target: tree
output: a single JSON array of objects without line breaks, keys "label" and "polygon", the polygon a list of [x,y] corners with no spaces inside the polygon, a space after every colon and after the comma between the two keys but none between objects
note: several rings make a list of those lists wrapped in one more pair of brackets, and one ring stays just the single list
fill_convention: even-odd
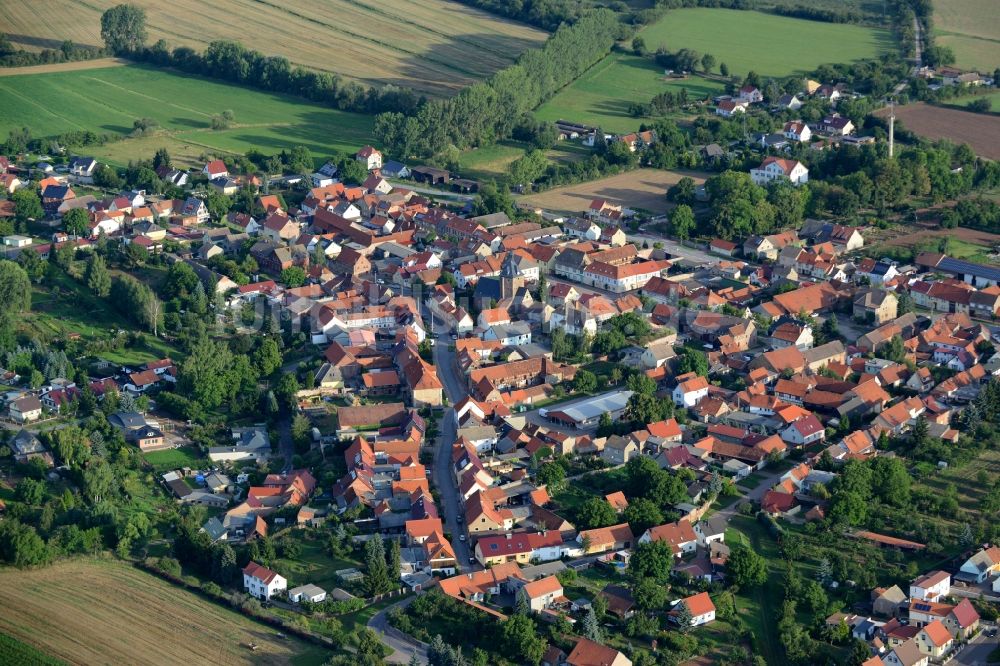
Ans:
[{"label": "tree", "polygon": [[730,73],[728,66],[725,62],[721,62],[719,66],[719,70],[721,75],[725,77],[728,77]]},{"label": "tree", "polygon": [[538,636],[534,623],[530,616],[522,614],[514,614],[502,623],[502,648],[506,656],[518,662],[526,662],[530,664],[538,664],[546,648],[546,642]]},{"label": "tree", "polygon": [[707,53],[702,56],[701,61],[702,66],[704,72],[709,73],[711,72],[714,66],[716,61],[715,57]]},{"label": "tree", "polygon": [[535,476],[536,481],[539,485],[547,487],[550,493],[558,492],[565,484],[566,472],[564,467],[556,462],[546,462],[540,466]]},{"label": "tree", "polygon": [[896,457],[878,456],[872,460],[870,464],[872,472],[872,489],[875,495],[888,504],[898,507],[908,506],[910,499],[910,488],[912,480],[903,460]]},{"label": "tree", "polygon": [[89,228],[89,217],[86,209],[80,208],[75,208],[68,211],[64,214],[62,219],[64,231],[68,234],[80,237],[84,237],[88,234]]},{"label": "tree", "polygon": [[696,225],[694,214],[690,206],[686,204],[680,204],[670,213],[669,224],[669,233],[679,239],[684,240],[689,238]]},{"label": "tree", "polygon": [[674,619],[677,624],[679,630],[683,633],[688,633],[692,628],[693,617],[690,609],[685,600],[681,600],[674,608]]},{"label": "tree", "polygon": [[633,582],[632,587],[632,594],[636,604],[641,609],[648,612],[659,610],[665,603],[667,599],[667,592],[666,587],[656,580],[651,578],[641,578]]},{"label": "tree", "polygon": [[829,584],[833,577],[831,562],[825,557],[820,560],[818,567],[817,574],[818,580],[824,585]]},{"label": "tree", "polygon": [[633,534],[643,534],[648,528],[663,524],[664,518],[658,506],[653,502],[645,498],[637,498],[630,502],[623,513],[624,520],[630,524]]},{"label": "tree", "polygon": [[617,521],[617,516],[614,510],[611,506],[605,499],[598,497],[591,497],[580,506],[577,512],[577,522],[579,526],[585,529],[591,529],[613,525]]},{"label": "tree", "polygon": [[6,260],[0,260],[0,320],[19,314],[30,309],[31,305],[31,287],[29,278],[27,273],[21,266],[14,262]]},{"label": "tree", "polygon": [[586,370],[579,370],[574,379],[574,389],[579,392],[584,393],[593,393],[597,388],[597,378],[594,373]]},{"label": "tree", "polygon": [[390,546],[387,565],[390,577],[398,577],[401,570],[401,548],[399,539],[393,539],[390,544]]},{"label": "tree", "polygon": [[654,580],[661,584],[668,580],[674,561],[674,557],[670,545],[664,541],[652,541],[638,544],[634,550],[629,566],[629,573],[634,579],[647,578]]},{"label": "tree", "polygon": [[129,4],[122,4],[111,8],[104,12],[101,18],[101,35],[108,49],[117,54],[127,54],[138,50],[143,46],[147,37],[145,10],[135,5]]},{"label": "tree", "polygon": [[851,647],[847,657],[847,666],[860,666],[871,659],[871,650],[869,646],[865,641],[858,639],[854,639],[851,643]]},{"label": "tree", "polygon": [[158,170],[162,168],[168,169],[172,167],[172,162],[170,154],[166,148],[159,148],[155,153],[152,164],[154,170]]},{"label": "tree", "polygon": [[88,261],[85,276],[85,281],[89,289],[96,295],[102,298],[107,297],[111,290],[111,277],[108,271],[103,257],[96,253],[92,253]]},{"label": "tree", "polygon": [[293,288],[300,287],[305,283],[306,275],[305,270],[298,266],[291,266],[281,272],[280,280],[288,287]]},{"label": "tree", "polygon": [[367,595],[372,596],[389,592],[393,587],[393,582],[390,577],[386,562],[384,544],[381,535],[376,533],[373,537],[367,540],[364,547],[366,569],[363,582],[363,587]]},{"label": "tree", "polygon": [[261,376],[267,377],[274,373],[280,367],[282,360],[282,355],[276,340],[272,337],[268,337],[263,340],[254,353],[254,362]]},{"label": "tree", "polygon": [[727,572],[734,583],[741,588],[761,586],[767,579],[767,564],[763,557],[758,554],[747,545],[742,543],[738,543],[731,547],[730,555],[727,561]]},{"label": "tree", "polygon": [[42,219],[45,214],[39,197],[32,188],[22,188],[17,190],[8,197],[14,204],[15,220],[22,225],[26,223],[30,220]]},{"label": "tree", "polygon": [[582,623],[582,632],[585,637],[594,642],[599,643],[603,643],[603,632],[592,605],[584,617]]}]

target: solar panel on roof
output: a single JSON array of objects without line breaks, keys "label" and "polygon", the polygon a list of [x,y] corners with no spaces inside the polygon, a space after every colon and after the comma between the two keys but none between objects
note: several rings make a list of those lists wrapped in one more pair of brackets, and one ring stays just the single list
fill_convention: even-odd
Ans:
[{"label": "solar panel on roof", "polygon": [[945,271],[951,272],[967,274],[989,280],[1000,281],[1000,269],[949,257],[945,257],[935,267]]},{"label": "solar panel on roof", "polygon": [[918,611],[927,611],[931,610],[931,606],[925,603],[919,603],[915,606]]}]

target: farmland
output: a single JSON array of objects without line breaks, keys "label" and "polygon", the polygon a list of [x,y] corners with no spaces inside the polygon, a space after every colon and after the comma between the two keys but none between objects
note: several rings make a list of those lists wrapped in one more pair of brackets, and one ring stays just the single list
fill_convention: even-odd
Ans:
[{"label": "farmland", "polygon": [[1000,63],[1000,14],[997,10],[995,0],[934,0],[934,31],[937,45],[951,47],[956,57],[956,65],[963,68],[978,69],[984,73],[991,73]]},{"label": "farmland", "polygon": [[[255,91],[241,87],[143,66],[127,66],[19,76],[0,77],[0,135],[5,136],[10,129],[27,125],[35,136],[49,136],[80,129],[128,134],[135,119],[152,118],[160,124],[160,134],[105,145],[88,152],[118,164],[125,164],[131,159],[150,158],[157,147],[166,146],[181,164],[195,164],[202,153],[223,152],[243,153],[253,147],[270,154],[297,145],[305,145],[317,159],[328,157],[333,151],[352,152],[370,141],[371,119],[363,115],[334,110],[292,97]],[[211,130],[211,117],[225,110],[233,110],[236,119],[230,129]]]},{"label": "farmland", "polygon": [[641,169],[634,171],[580,184],[558,188],[542,193],[522,197],[518,199],[518,204],[577,214],[586,209],[590,202],[596,198],[603,198],[614,204],[643,209],[656,213],[663,213],[669,208],[665,196],[666,190],[684,176],[690,176],[698,183],[704,182],[704,174],[648,169]]},{"label": "farmland", "polygon": [[[6,608],[18,608],[17,612],[0,614],[0,631],[69,663],[169,663],[268,664],[323,663],[323,649],[278,637],[277,631],[126,565],[110,561],[79,559],[59,563],[45,569],[29,571],[7,569],[0,571],[0,603]],[[252,641],[259,647],[253,654],[246,646]]]},{"label": "farmland", "polygon": [[542,120],[555,121],[561,119],[599,127],[606,131],[627,132],[636,130],[643,121],[628,114],[629,103],[648,102],[654,96],[665,91],[678,92],[685,88],[691,100],[704,99],[725,92],[722,83],[699,77],[690,77],[686,79],[665,79],[662,71],[651,60],[630,55],[611,54],[538,109],[535,115]]},{"label": "farmland", "polygon": [[984,114],[978,114],[956,109],[931,106],[924,103],[917,103],[895,108],[897,120],[904,128],[931,139],[947,139],[957,143],[968,143],[977,155],[991,159],[1000,159],[1000,116]]},{"label": "farmland", "polygon": [[[146,8],[150,44],[164,38],[171,47],[187,46],[200,50],[215,39],[237,40],[268,55],[283,55],[295,64],[336,73],[364,83],[404,85],[432,95],[448,95],[512,63],[519,53],[544,41],[545,32],[445,0],[331,0],[321,3],[299,0],[278,3],[267,0],[224,0],[207,4],[198,0],[180,0],[168,3],[140,0],[134,3]],[[118,0],[97,0],[85,3],[57,0],[47,3],[0,3],[0,28],[8,33],[15,45],[28,49],[55,48],[66,38],[80,44],[100,45],[100,14]]]},{"label": "farmland", "polygon": [[876,56],[895,47],[888,31],[855,25],[816,22],[750,11],[702,8],[672,10],[656,23],[645,28],[639,33],[651,51],[664,44],[672,52],[686,47],[702,54],[711,53],[718,63],[726,63],[733,74],[743,75],[752,70],[763,76],[784,76],[809,71],[824,63],[850,62]]}]

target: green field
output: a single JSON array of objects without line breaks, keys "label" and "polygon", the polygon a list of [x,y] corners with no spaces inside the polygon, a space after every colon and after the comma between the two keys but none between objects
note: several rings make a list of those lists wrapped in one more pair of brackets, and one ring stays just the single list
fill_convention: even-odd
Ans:
[{"label": "green field", "polygon": [[960,108],[964,108],[974,101],[983,98],[989,99],[991,102],[991,110],[995,113],[1000,113],[1000,92],[994,92],[984,95],[979,95],[971,97],[965,97],[949,101],[947,104],[951,106],[956,106]]},{"label": "green field", "polygon": [[540,107],[535,114],[539,119],[548,121],[565,120],[600,127],[606,131],[623,132],[636,131],[645,119],[635,118],[628,114],[628,106],[634,102],[649,102],[655,95],[668,90],[676,92],[687,89],[690,100],[703,99],[725,92],[723,83],[699,77],[693,77],[682,80],[665,80],[662,71],[652,60],[631,55],[611,54],[562,91]]},{"label": "green field", "polygon": [[[50,136],[76,130],[127,134],[132,131],[133,120],[146,117],[158,121],[162,134],[87,149],[87,153],[122,164],[137,158],[149,158],[161,144],[193,164],[201,153],[245,152],[253,147],[269,154],[298,145],[305,145],[317,159],[324,159],[335,152],[352,152],[371,141],[372,118],[334,110],[298,98],[261,92],[187,75],[138,65],[77,71],[0,77],[0,137],[17,127],[28,126],[34,136]],[[225,110],[233,110],[236,120],[229,130],[211,131],[211,117]]]},{"label": "green field", "polygon": [[881,53],[896,48],[888,31],[855,25],[817,22],[750,11],[702,8],[672,10],[656,23],[646,27],[639,34],[652,52],[663,45],[672,52],[687,47],[701,54],[711,53],[718,63],[726,63],[732,74],[743,75],[752,70],[763,76],[780,77],[809,71],[824,63],[841,63],[876,57]]},{"label": "green field", "polygon": [[962,68],[977,69],[984,74],[993,72],[996,67],[1000,66],[1000,17],[995,0],[934,0],[933,5],[934,30],[936,43],[941,46],[946,46],[952,49],[956,57],[955,65]]}]

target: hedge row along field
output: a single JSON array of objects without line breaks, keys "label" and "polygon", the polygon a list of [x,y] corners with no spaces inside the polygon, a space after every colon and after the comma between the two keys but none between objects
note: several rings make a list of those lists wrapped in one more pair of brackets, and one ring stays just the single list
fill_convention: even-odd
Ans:
[{"label": "hedge row along field", "polygon": [[[147,10],[148,44],[164,38],[171,46],[188,46],[201,51],[213,40],[243,41],[246,46],[270,55],[281,55],[298,64],[373,85],[390,84],[406,86],[432,96],[447,96],[511,64],[522,51],[543,44],[547,33],[449,0],[330,0],[319,3],[306,0],[220,0],[208,3],[197,0],[175,0],[171,2],[133,0]],[[8,33],[15,46],[26,49],[57,48],[64,38],[85,45],[101,46],[100,17],[103,11],[117,4],[119,0],[95,0],[85,3],[68,0],[55,0],[43,3],[0,2],[0,29]]]}]

